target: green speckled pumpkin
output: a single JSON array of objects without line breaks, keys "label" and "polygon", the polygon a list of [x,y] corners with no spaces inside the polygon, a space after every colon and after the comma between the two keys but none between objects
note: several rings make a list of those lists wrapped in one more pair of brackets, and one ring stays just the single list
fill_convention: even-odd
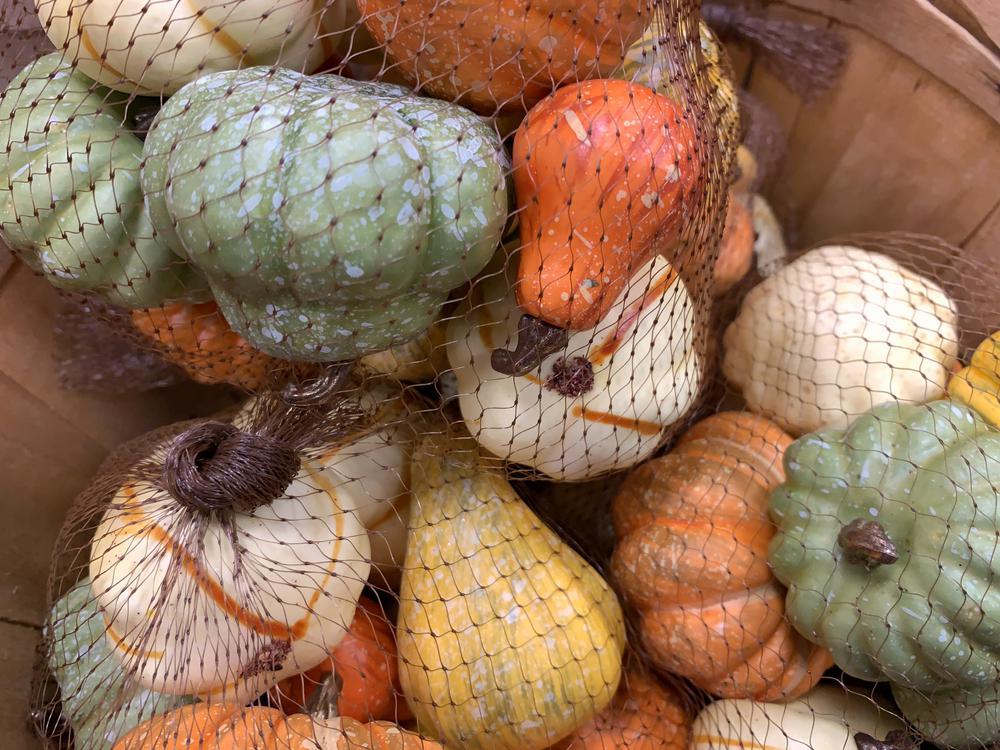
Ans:
[{"label": "green speckled pumpkin", "polygon": [[1000,436],[969,408],[943,399],[924,405],[883,404],[856,419],[848,428],[813,432],[794,442],[785,455],[787,482],[772,493],[769,509],[778,530],[770,546],[769,559],[777,577],[788,587],[786,612],[794,627],[804,636],[832,651],[836,664],[849,674],[871,681],[884,680],[918,690],[983,686],[1000,680],[1000,497]]},{"label": "green speckled pumpkin", "polygon": [[498,136],[482,120],[458,106],[416,96],[394,85],[361,84],[333,75],[311,77],[259,67],[204,76],[181,89],[160,111],[146,140],[142,179],[156,229],[176,237],[192,263],[206,274],[228,324],[261,351],[286,359],[330,362],[350,359],[410,341],[428,328],[449,292],[479,272],[496,249],[506,216],[505,159]]},{"label": "green speckled pumpkin", "polygon": [[154,231],[143,202],[139,174],[143,142],[125,128],[127,96],[114,93],[74,70],[58,52],[42,57],[18,73],[0,98],[0,219],[0,230],[7,243],[31,266],[59,288],[100,293],[111,302],[129,307],[160,305],[171,300],[204,297],[204,284]]},{"label": "green speckled pumpkin", "polygon": [[73,730],[76,750],[111,750],[117,739],[134,727],[154,716],[192,702],[192,698],[161,694],[143,688],[127,678],[121,663],[107,644],[106,625],[91,591],[89,579],[84,579],[53,605],[46,633],[51,642],[48,658],[49,667],[59,686],[62,712]]}]

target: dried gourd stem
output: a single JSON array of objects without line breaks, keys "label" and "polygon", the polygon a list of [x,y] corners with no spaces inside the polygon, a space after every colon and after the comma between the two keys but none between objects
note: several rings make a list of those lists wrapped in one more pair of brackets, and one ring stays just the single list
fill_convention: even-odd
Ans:
[{"label": "dried gourd stem", "polygon": [[127,113],[127,124],[128,130],[144,141],[160,108],[159,102],[134,101],[129,105]]},{"label": "dried gourd stem", "polygon": [[839,545],[843,548],[845,559],[852,563],[863,564],[868,568],[895,563],[899,558],[897,549],[881,525],[876,521],[866,521],[862,519],[856,519],[847,525],[839,532],[837,540]]},{"label": "dried gourd stem", "polygon": [[877,739],[871,735],[861,732],[854,734],[854,740],[859,750],[916,750],[920,744],[905,730],[894,730],[887,733],[884,741]]},{"label": "dried gourd stem", "polygon": [[250,512],[282,495],[299,471],[300,459],[294,448],[269,436],[241,431],[233,425],[207,420],[192,426],[171,441],[164,459],[161,480],[164,487],[179,504],[189,509],[206,513],[225,511]]},{"label": "dried gourd stem", "polygon": [[502,374],[517,376],[523,375],[537,368],[546,357],[567,345],[569,340],[569,332],[533,316],[525,314],[521,317],[518,327],[518,339],[514,350],[497,349],[492,352],[491,365],[494,370]]},{"label": "dried gourd stem", "polygon": [[552,373],[545,383],[545,387],[567,397],[577,397],[586,393],[593,388],[595,380],[592,362],[584,357],[576,356],[571,358],[561,357],[553,364]]},{"label": "dried gourd stem", "polygon": [[306,407],[321,405],[329,401],[344,385],[351,370],[351,364],[335,364],[325,367],[316,377],[300,382],[291,382],[285,385],[280,394],[281,400],[291,406]]}]

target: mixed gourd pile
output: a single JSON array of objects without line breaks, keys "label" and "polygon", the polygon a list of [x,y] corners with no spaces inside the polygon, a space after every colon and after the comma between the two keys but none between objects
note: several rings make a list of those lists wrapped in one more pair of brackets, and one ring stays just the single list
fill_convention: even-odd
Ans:
[{"label": "mixed gourd pile", "polygon": [[[102,503],[81,577],[52,604],[47,659],[77,749],[230,748],[453,748],[457,750],[807,748],[909,748],[909,730],[890,705],[819,679],[833,667],[860,681],[885,682],[909,727],[945,748],[1000,740],[1000,577],[992,563],[1000,529],[1000,333],[984,341],[962,370],[958,306],[941,286],[886,255],[852,246],[825,245],[788,262],[770,208],[749,188],[754,158],[742,147],[709,296],[722,297],[756,265],[764,279],[747,294],[721,342],[721,369],[747,405],[696,421],[665,454],[656,451],[697,405],[713,374],[698,306],[697,275],[670,264],[704,186],[704,148],[669,61],[657,61],[649,8],[637,3],[529,3],[463,4],[366,0],[334,3],[241,1],[221,12],[134,0],[77,7],[68,0],[36,0],[40,20],[59,52],[41,57],[13,79],[0,101],[0,225],[8,245],[59,289],[95,294],[130,310],[136,333],[197,380],[259,391],[240,411],[191,431],[161,437]],[[256,413],[273,406],[268,377],[282,364],[353,363],[368,376],[346,396],[369,420],[333,441],[288,447],[257,431]],[[628,471],[611,507],[616,543],[606,579],[529,508],[507,474],[517,465],[555,482]],[[197,475],[251,444],[275,457],[243,496],[202,497],[157,472],[182,461]],[[362,79],[363,60],[335,75],[308,75],[349,50],[365,34],[411,87]],[[724,120],[738,115],[717,41],[701,26],[702,51]],[[684,698],[655,673],[676,675],[712,697],[692,722]],[[436,380],[455,400],[432,408],[403,384]],[[498,132],[504,117],[516,127],[509,152]],[[443,410],[458,407],[463,427],[448,426]],[[648,664],[626,658],[629,639]]]}]

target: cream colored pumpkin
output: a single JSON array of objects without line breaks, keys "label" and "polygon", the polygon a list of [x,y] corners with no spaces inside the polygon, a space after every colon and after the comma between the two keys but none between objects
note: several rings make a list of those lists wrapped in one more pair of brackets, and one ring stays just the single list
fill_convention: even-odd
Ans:
[{"label": "cream colored pumpkin", "polygon": [[853,736],[860,731],[882,741],[889,732],[903,729],[903,723],[866,696],[849,693],[842,685],[823,685],[813,689],[809,694],[789,703],[767,703],[741,699],[718,700],[701,711],[693,725],[689,750],[730,750],[734,748],[778,750],[859,750]]},{"label": "cream colored pumpkin", "polygon": [[250,66],[277,64],[309,73],[341,48],[350,49],[357,15],[353,0],[277,0],[100,0],[34,0],[40,22],[56,48],[77,64],[83,73],[109,87],[131,93],[152,95],[169,94],[202,74]]},{"label": "cream colored pumpkin", "polygon": [[[657,256],[634,275],[628,288],[595,328],[572,333],[566,347],[546,357],[534,371],[521,376],[503,375],[492,368],[491,355],[496,348],[512,349],[517,341],[520,317],[509,279],[500,274],[482,279],[448,326],[448,358],[458,380],[459,403],[468,430],[486,450],[505,460],[528,465],[557,480],[580,480],[629,467],[645,459],[657,448],[666,429],[686,414],[700,393],[704,370],[695,346],[695,306],[684,284],[666,260]],[[592,366],[593,386],[578,395],[564,395],[551,384],[556,364],[582,356]]]},{"label": "cream colored pumpkin", "polygon": [[[311,668],[327,657],[349,628],[361,591],[375,564],[382,572],[374,577],[378,585],[396,581],[405,548],[410,454],[413,434],[408,421],[409,407],[396,390],[378,384],[360,393],[359,402],[376,410],[372,426],[325,451],[302,460],[298,474],[279,498],[250,512],[227,512],[232,526],[215,516],[200,517],[150,481],[133,481],[121,487],[96,530],[90,561],[92,588],[106,622],[108,642],[143,685],[164,693],[197,694],[216,701],[241,702],[251,699],[285,677]],[[252,402],[232,419],[236,427],[245,427]],[[158,449],[153,461],[165,455],[169,442]]]},{"label": "cream colored pumpkin", "polygon": [[922,403],[942,396],[958,350],[957,311],[955,304],[937,284],[907,269],[889,257],[855,247],[835,245],[814,249],[770,276],[748,293],[738,316],[725,332],[723,369],[727,378],[741,388],[749,408],[772,417],[792,433],[800,434],[829,426],[845,426],[855,417],[884,402]]},{"label": "cream colored pumpkin", "polygon": [[[122,485],[96,531],[90,559],[91,585],[107,626],[107,638],[128,670],[145,686],[162,693],[201,695],[216,701],[245,702],[286,676],[304,671],[323,660],[346,633],[371,566],[368,532],[357,514],[356,495],[338,493],[319,462],[305,460],[297,477],[279,498],[249,514],[233,513],[234,536],[216,519],[207,519],[202,529],[190,522],[189,513],[166,492],[145,481]],[[238,561],[232,539],[240,541]]]}]

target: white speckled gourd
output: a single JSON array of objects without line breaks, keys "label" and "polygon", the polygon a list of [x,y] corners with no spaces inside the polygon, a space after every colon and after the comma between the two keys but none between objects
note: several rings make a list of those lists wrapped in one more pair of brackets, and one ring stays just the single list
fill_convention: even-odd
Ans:
[{"label": "white speckled gourd", "polygon": [[410,341],[430,328],[449,292],[477,275],[495,251],[507,214],[506,159],[497,134],[481,119],[456,105],[418,97],[402,88],[385,84],[363,84],[332,75],[309,78],[290,71],[256,68],[206,76],[181,89],[160,111],[146,139],[142,183],[155,227],[176,240],[194,266],[206,274],[226,322],[255,347],[277,358],[333,362],[352,359]]},{"label": "white speckled gourd", "polygon": [[[448,326],[448,357],[458,379],[459,402],[467,428],[486,450],[506,460],[530,466],[556,480],[582,480],[610,471],[628,468],[648,457],[659,446],[665,430],[686,414],[700,394],[704,370],[696,345],[695,308],[685,285],[665,259],[658,256],[635,273],[625,292],[595,328],[571,333],[567,344],[545,357],[537,368],[522,375],[509,375],[496,371],[490,358],[495,349],[511,348],[518,339],[520,315],[508,280],[502,272],[481,280]],[[573,377],[573,370],[583,371],[584,380]]]},{"label": "white speckled gourd", "polygon": [[792,433],[800,434],[828,426],[843,426],[875,405],[891,400],[918,404],[942,396],[958,351],[957,312],[955,304],[937,284],[909,270],[887,256],[854,247],[836,245],[814,249],[772,275],[748,293],[738,316],[725,332],[723,369],[728,380],[741,388],[749,408],[772,417]]}]

